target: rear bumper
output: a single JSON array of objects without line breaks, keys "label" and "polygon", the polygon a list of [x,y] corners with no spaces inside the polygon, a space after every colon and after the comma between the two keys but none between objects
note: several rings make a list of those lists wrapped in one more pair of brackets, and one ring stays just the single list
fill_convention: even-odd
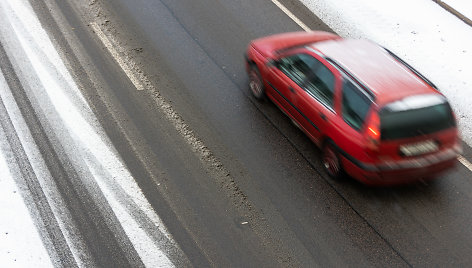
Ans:
[{"label": "rear bumper", "polygon": [[451,169],[456,165],[457,161],[456,161],[461,152],[461,147],[458,145],[454,147],[438,153],[419,158],[407,160],[376,163],[376,164],[357,162],[350,158],[344,158],[343,165],[348,174],[349,174],[356,179],[368,185],[388,185],[403,184],[420,180],[429,179],[436,177],[446,171]]}]

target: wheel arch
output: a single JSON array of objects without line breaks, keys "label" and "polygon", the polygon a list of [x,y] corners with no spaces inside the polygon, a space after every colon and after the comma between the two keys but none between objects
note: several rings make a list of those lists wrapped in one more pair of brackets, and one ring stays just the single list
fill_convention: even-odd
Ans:
[{"label": "wheel arch", "polygon": [[320,138],[320,148],[323,154],[324,149],[325,150],[326,145],[331,145],[333,148],[337,156],[339,163],[339,165],[341,169],[342,175],[341,174],[342,178],[346,174],[344,162],[346,160],[344,155],[339,147],[334,141],[333,139],[326,135],[324,135],[324,136]]}]

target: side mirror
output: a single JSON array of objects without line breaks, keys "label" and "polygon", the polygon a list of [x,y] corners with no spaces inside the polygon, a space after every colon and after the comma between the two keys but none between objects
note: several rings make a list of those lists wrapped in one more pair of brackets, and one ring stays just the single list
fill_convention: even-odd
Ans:
[{"label": "side mirror", "polygon": [[278,63],[280,63],[276,60],[274,59],[270,59],[266,62],[266,66],[269,67],[278,67]]}]

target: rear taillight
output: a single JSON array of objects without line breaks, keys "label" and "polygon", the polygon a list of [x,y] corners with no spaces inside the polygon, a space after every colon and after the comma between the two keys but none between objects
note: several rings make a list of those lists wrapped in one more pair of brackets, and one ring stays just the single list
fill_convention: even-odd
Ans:
[{"label": "rear taillight", "polygon": [[367,141],[367,148],[374,151],[378,151],[378,147],[380,142],[380,120],[378,115],[376,112],[372,112],[367,123],[365,133]]}]

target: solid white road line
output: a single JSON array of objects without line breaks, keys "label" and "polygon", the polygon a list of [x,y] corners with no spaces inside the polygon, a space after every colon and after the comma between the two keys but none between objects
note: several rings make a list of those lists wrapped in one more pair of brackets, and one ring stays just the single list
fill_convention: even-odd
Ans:
[{"label": "solid white road line", "polygon": [[311,29],[299,19],[290,11],[282,4],[277,0],[270,0],[278,7],[288,16],[304,30],[307,31],[311,31]]},{"label": "solid white road line", "polygon": [[[229,173],[223,166],[219,159],[218,160],[205,144],[199,139],[191,128],[185,122],[182,118],[173,108],[166,99],[165,99],[158,93],[154,98],[155,103],[160,110],[186,142],[204,165],[206,168],[218,178],[229,178]],[[100,28],[100,26],[95,22],[91,22],[92,27],[99,37],[105,46],[127,74],[133,82],[131,77],[135,77],[131,71],[131,68],[125,66],[136,66],[136,63],[131,59],[126,59],[126,57],[119,54],[115,48],[116,43],[108,38]],[[142,90],[144,89],[153,91],[159,93],[158,90],[150,83],[146,83],[145,87],[141,87],[139,82],[134,83],[137,90]],[[141,80],[144,76],[144,75],[141,76]]]},{"label": "solid white road line", "polygon": [[458,161],[464,165],[465,167],[471,171],[472,171],[472,163],[467,160],[467,159],[462,156],[459,156],[458,159]]},{"label": "solid white road line", "polygon": [[96,22],[93,22],[90,24],[97,35],[103,44],[109,51],[125,73],[131,81],[138,91],[146,89],[140,81],[142,81],[136,74],[133,70],[132,66],[129,61],[126,61],[124,57],[121,57],[119,52],[115,48]]}]

